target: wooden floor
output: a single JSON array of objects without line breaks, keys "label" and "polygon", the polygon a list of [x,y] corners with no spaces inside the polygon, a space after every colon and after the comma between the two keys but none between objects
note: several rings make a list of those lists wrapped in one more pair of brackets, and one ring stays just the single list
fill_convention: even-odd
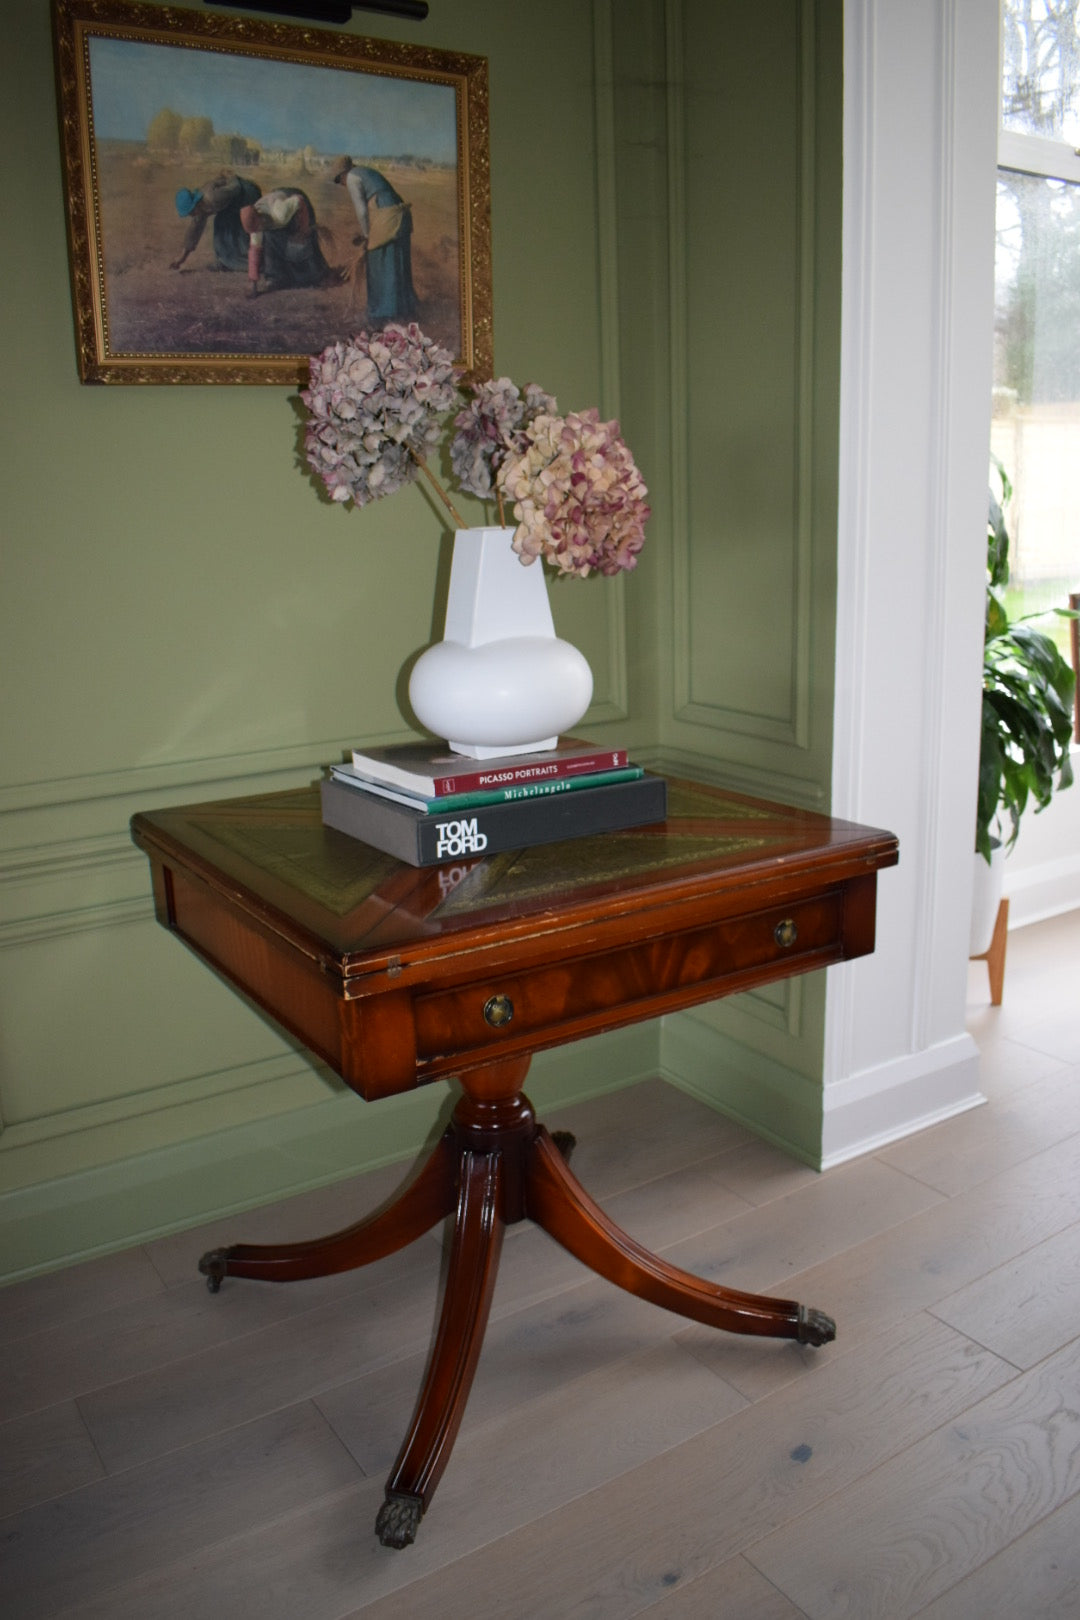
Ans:
[{"label": "wooden floor", "polygon": [[795,1296],[838,1317],[838,1342],[821,1350],[709,1333],[596,1281],[532,1227],[508,1232],[490,1329],[462,1436],[414,1548],[389,1552],[371,1533],[385,1477],[408,1421],[432,1331],[443,1249],[435,1235],[364,1273],[290,1286],[231,1281],[213,1298],[193,1270],[198,1253],[216,1241],[318,1233],[379,1202],[399,1175],[382,1174],[8,1289],[0,1295],[0,1603],[5,1620],[60,1615],[103,1620],[513,1620],[851,1617],[855,1620],[1035,1620],[1080,1614],[1080,912],[1012,934],[1003,1008],[989,1009],[985,965],[972,965],[968,1014],[982,1052],[989,1105],[819,1177],[659,1081],[566,1111],[555,1121],[580,1137],[573,1167],[618,1221],[680,1264],[738,1287]]}]

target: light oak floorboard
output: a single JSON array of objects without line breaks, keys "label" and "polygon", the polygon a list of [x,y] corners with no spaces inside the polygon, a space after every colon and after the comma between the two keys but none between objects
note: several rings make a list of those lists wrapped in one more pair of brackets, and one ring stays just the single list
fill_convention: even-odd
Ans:
[{"label": "light oak floorboard", "polygon": [[[352,1611],[361,1592],[366,1602],[386,1595],[399,1616],[411,1615],[411,1595],[396,1595],[416,1579],[600,1485],[648,1457],[700,1431],[740,1403],[669,1342],[622,1362],[617,1369],[566,1381],[560,1389],[462,1433],[417,1545],[399,1555],[378,1545],[372,1528],[384,1495],[382,1478],[261,1530],[203,1549],[196,1570],[177,1565],[109,1592],[108,1597],[74,1609],[80,1620],[187,1620],[192,1612],[212,1614],[215,1620],[240,1620],[256,1613],[260,1620],[329,1620]],[[595,1437],[589,1448],[575,1444],[585,1425]],[[638,1422],[626,1422],[626,1402],[641,1415]],[[257,1601],[249,1576],[252,1569],[259,1570]],[[479,1598],[476,1616],[486,1613]]]},{"label": "light oak floorboard", "polygon": [[1027,1029],[1045,1019],[1052,1020],[1075,1009],[1066,998],[1070,975],[1080,954],[1080,908],[1035,925],[1016,929],[1008,935],[1005,989],[1002,1007],[995,1009],[989,1007],[989,988],[985,964],[970,964],[977,986],[974,995],[969,994],[969,1014],[976,1018],[984,1011],[994,1019],[993,1027],[1009,1037],[1016,1028]]},{"label": "light oak floorboard", "polygon": [[392,1287],[395,1275],[402,1289],[426,1262],[428,1272],[438,1269],[438,1253],[433,1245],[416,1245],[403,1263],[399,1256],[366,1270],[285,1287],[264,1282],[224,1288],[219,1296],[211,1296],[203,1279],[91,1315],[81,1315],[69,1325],[56,1325],[0,1346],[0,1422],[63,1400],[85,1396],[127,1380],[150,1376],[185,1357],[222,1352],[230,1345],[242,1360],[242,1341],[307,1314],[349,1311],[348,1300]]},{"label": "light oak floorboard", "polygon": [[950,1197],[988,1179],[1080,1131],[1080,1069],[1069,1067],[1000,1100],[992,1097],[988,1105],[952,1119],[881,1151],[876,1157]]},{"label": "light oak floorboard", "polygon": [[[863,1159],[843,1166],[787,1195],[739,1216],[710,1231],[664,1249],[665,1260],[725,1286],[787,1296],[792,1278],[832,1256],[845,1253],[864,1238],[903,1225],[943,1202],[941,1194],[872,1159]],[[811,1299],[806,1302],[827,1308],[826,1300]]]},{"label": "light oak floorboard", "polygon": [[104,1468],[73,1402],[65,1402],[34,1414],[0,1425],[0,1517],[65,1494],[104,1475]]},{"label": "light oak floorboard", "polygon": [[[697,1233],[709,1230],[748,1212],[752,1206],[729,1186],[725,1172],[729,1156],[721,1155],[690,1165],[598,1201],[614,1222],[654,1251],[660,1251]],[[592,1194],[591,1185],[586,1176],[582,1182]],[[575,1157],[572,1161],[575,1174],[579,1171]]]},{"label": "light oak floorboard", "polygon": [[969,1575],[920,1612],[920,1620],[985,1620],[998,1614],[1018,1620],[1066,1620],[1080,1613],[1080,1495],[1074,1497]]},{"label": "light oak floorboard", "polygon": [[792,1158],[770,1142],[755,1138],[749,1143],[717,1160],[716,1173],[726,1186],[751,1205],[758,1206],[813,1184],[819,1179],[819,1173],[810,1166]]},{"label": "light oak floorboard", "polygon": [[[409,1620],[467,1620],[476,1614],[476,1594],[484,1592],[485,1616],[514,1615],[516,1620],[549,1620],[554,1614],[598,1620],[636,1615],[668,1593],[672,1575],[690,1581],[741,1552],[770,1528],[794,1519],[826,1494],[855,1481],[1014,1375],[995,1357],[922,1317],[885,1341],[823,1359],[809,1388],[789,1386],[597,1489],[408,1588]],[[389,1600],[352,1611],[368,1620],[392,1620],[396,1609]],[[432,1530],[439,1505],[437,1497],[429,1516]]]},{"label": "light oak floorboard", "polygon": [[708,1158],[736,1150],[754,1141],[753,1133],[676,1088],[656,1079],[635,1085],[634,1109],[626,1108],[626,1091],[616,1091],[543,1116],[548,1129],[570,1129],[578,1139],[572,1166],[594,1197],[607,1204],[615,1194]]},{"label": "light oak floorboard", "polygon": [[[288,1320],[94,1391],[78,1400],[81,1414],[110,1474],[127,1469],[195,1441],[309,1398],[357,1373],[428,1345],[440,1281],[436,1255],[424,1272],[359,1293]],[[214,1303],[225,1306],[227,1297],[218,1296]]]},{"label": "light oak floorboard", "polygon": [[[856,1343],[937,1304],[986,1273],[1021,1256],[1041,1241],[1070,1229],[1080,1235],[1080,1142],[1070,1140],[977,1187],[849,1248],[837,1258],[805,1270],[798,1278],[799,1297],[828,1311],[839,1322],[838,1342]],[[692,1325],[679,1334],[680,1341],[753,1400],[800,1372],[809,1363],[785,1345],[774,1344],[755,1355],[748,1341],[723,1338]]]},{"label": "light oak floorboard", "polygon": [[741,1557],[728,1561],[695,1580],[682,1584],[673,1570],[670,1575],[671,1592],[642,1612],[650,1620],[804,1620],[803,1613]]},{"label": "light oak floorboard", "polygon": [[[668,1344],[673,1352],[669,1365],[696,1387],[703,1372],[713,1401],[711,1421],[717,1421],[746,1403],[731,1386],[691,1359],[671,1341],[672,1316],[600,1280],[491,1322],[462,1427],[462,1436],[539,1398],[557,1395],[583,1376],[616,1382],[637,1356]],[[366,1473],[386,1474],[398,1451],[420,1387],[426,1355],[419,1353],[317,1396],[317,1404]],[[648,1408],[632,1407],[633,1427],[650,1421]]]},{"label": "light oak floorboard", "polygon": [[979,1081],[982,1092],[990,1098],[1006,1097],[1069,1067],[1061,1060],[1005,1037],[997,1026],[998,1009],[989,1008],[969,1021],[968,1028],[980,1051]]},{"label": "light oak floorboard", "polygon": [[745,1556],[812,1620],[909,1620],[951,1585],[989,1559],[1080,1491],[1080,1338],[877,1469],[874,1473],[746,1550]]},{"label": "light oak floorboard", "polygon": [[0,1345],[49,1328],[67,1329],[83,1318],[123,1304],[161,1293],[162,1281],[144,1248],[135,1248],[0,1287]]},{"label": "light oak floorboard", "polygon": [[1069,1228],[933,1306],[933,1313],[1017,1366],[1026,1370],[1071,1340],[1080,1326],[1080,1249],[1075,1228]]},{"label": "light oak floorboard", "polygon": [[112,1588],[125,1572],[129,1575],[181,1558],[192,1559],[207,1545],[318,1499],[359,1478],[356,1465],[313,1407],[303,1404],[251,1425],[245,1425],[179,1455],[167,1457],[0,1521],[0,1550],[5,1620],[37,1620]]},{"label": "light oak floorboard", "polygon": [[1070,1065],[1080,1065],[1080,1033],[1076,1029],[1073,1016],[1057,1007],[1049,1016],[1012,1028],[1012,1038],[1040,1052],[1044,1052]]}]

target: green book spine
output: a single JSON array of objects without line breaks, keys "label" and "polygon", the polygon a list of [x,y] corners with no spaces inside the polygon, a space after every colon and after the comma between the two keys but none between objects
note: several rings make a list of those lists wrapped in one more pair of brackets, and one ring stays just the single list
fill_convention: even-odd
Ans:
[{"label": "green book spine", "polygon": [[334,767],[332,773],[334,780],[352,788],[401,803],[425,813],[477,808],[566,793],[582,789],[638,780],[644,773],[641,766],[629,766],[576,777],[559,778],[492,789],[479,790],[432,799],[424,799],[373,783],[343,768]]}]

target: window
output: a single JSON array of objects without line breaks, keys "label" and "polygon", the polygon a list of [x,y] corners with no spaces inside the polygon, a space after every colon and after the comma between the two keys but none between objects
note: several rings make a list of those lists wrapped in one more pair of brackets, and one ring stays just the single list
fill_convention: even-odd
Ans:
[{"label": "window", "polygon": [[[1006,518],[1010,535],[1011,613],[1067,606],[1070,593],[1080,590],[1080,154],[1080,0],[1002,0],[1001,93],[995,272],[994,403],[991,447],[1014,487]],[[1069,621],[1045,622],[1069,658],[1071,641]]]}]

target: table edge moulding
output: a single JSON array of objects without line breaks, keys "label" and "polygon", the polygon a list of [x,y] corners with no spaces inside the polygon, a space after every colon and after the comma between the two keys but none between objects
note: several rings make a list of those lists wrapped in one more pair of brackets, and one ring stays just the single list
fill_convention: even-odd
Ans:
[{"label": "table edge moulding", "polygon": [[599,1276],[682,1316],[724,1329],[821,1345],[836,1334],[831,1317],[797,1302],[737,1292],[684,1273],[646,1250],[609,1220],[567,1167],[573,1139],[540,1125],[523,1090],[532,1053],[857,956],[874,949],[877,872],[899,858],[893,834],[671,778],[666,821],[646,827],[418,870],[322,825],[317,787],[140,813],[131,821],[134,840],[150,859],[157,918],[242,995],[253,1001],[368,1102],[453,1076],[462,1090],[446,1132],[417,1174],[390,1205],[338,1233],[299,1243],[233,1246],[211,1251],[199,1263],[214,1293],[228,1276],[290,1281],[354,1268],[406,1246],[448,1216],[455,1222],[439,1327],[411,1427],[392,1471],[375,1529],[385,1546],[411,1543],[451,1453],[481,1350],[505,1226],[529,1217]]}]

